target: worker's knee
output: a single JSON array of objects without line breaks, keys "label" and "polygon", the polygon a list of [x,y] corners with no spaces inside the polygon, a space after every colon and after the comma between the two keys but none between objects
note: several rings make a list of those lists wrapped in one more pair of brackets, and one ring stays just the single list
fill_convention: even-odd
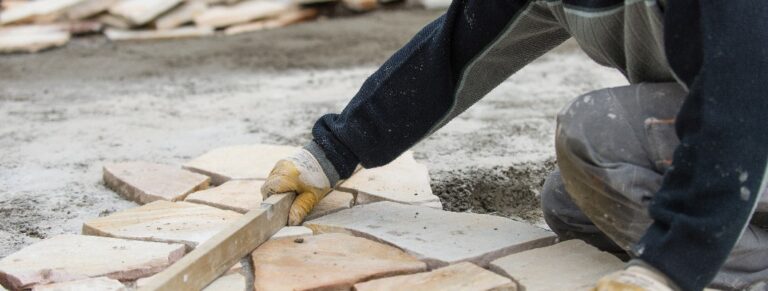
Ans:
[{"label": "worker's knee", "polygon": [[622,117],[614,92],[618,88],[610,88],[590,92],[578,97],[560,111],[557,117],[556,140],[556,148],[558,155],[558,159],[577,157],[586,152],[597,153],[608,146],[607,142],[614,137],[616,133],[621,133],[620,128],[626,128],[626,124],[621,121]]}]

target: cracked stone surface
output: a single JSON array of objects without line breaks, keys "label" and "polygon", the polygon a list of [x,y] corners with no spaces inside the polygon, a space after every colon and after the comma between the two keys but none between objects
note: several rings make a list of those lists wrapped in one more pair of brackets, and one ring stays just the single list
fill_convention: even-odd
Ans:
[{"label": "cracked stone surface", "polygon": [[265,180],[278,160],[294,153],[300,149],[299,147],[255,144],[256,145],[238,145],[218,148],[210,151],[184,165],[186,169],[206,175],[210,176],[214,185],[219,185],[230,180],[239,180],[256,179]]},{"label": "cracked stone surface", "polygon": [[264,181],[258,180],[232,180],[222,184],[219,186],[196,192],[188,195],[185,201],[195,203],[203,204],[227,210],[231,210],[241,213],[245,213],[251,210],[259,207],[263,199],[260,189]]},{"label": "cracked stone surface", "polygon": [[486,290],[503,291],[516,291],[516,284],[510,279],[489,271],[471,263],[463,262],[434,270],[430,272],[419,273],[408,275],[404,275],[378,279],[353,285],[356,291],[410,290],[431,291],[481,291]]},{"label": "cracked stone surface", "polygon": [[103,277],[99,277],[97,278],[92,278],[80,280],[42,285],[38,285],[32,288],[32,291],[126,291],[127,289],[120,281]]},{"label": "cracked stone surface", "polygon": [[501,258],[492,262],[490,268],[498,273],[508,276],[519,284],[519,289],[532,291],[541,290],[590,290],[601,277],[624,268],[624,263],[613,255],[602,251],[580,240],[570,240],[547,247],[526,251]]},{"label": "cracked stone surface", "polygon": [[354,196],[350,193],[345,192],[336,190],[332,190],[327,196],[322,199],[308,215],[304,220],[310,220],[333,213],[337,212],[341,210],[350,208],[354,203]]},{"label": "cracked stone surface", "polygon": [[164,269],[184,255],[185,251],[184,245],[149,242],[80,235],[59,235],[36,243],[25,248],[0,260],[0,283],[11,289],[17,289],[28,288],[37,284],[46,284],[105,276],[112,279],[127,281],[152,275]]},{"label": "cracked stone surface", "polygon": [[355,173],[348,179],[337,187],[337,189],[357,194],[357,204],[364,204],[381,201],[391,201],[409,204],[422,205],[427,204],[431,207],[441,206],[439,198],[432,193],[429,174],[426,166],[415,161],[412,151],[408,151],[401,156],[385,166],[368,169],[363,169]]},{"label": "cracked stone surface", "polygon": [[210,179],[206,176],[190,172],[174,166],[139,161],[134,162],[111,163],[103,167],[103,180],[108,187],[127,199],[142,204],[160,200],[177,201],[183,200],[189,193],[208,188]]},{"label": "cracked stone surface", "polygon": [[139,207],[117,212],[105,217],[99,217],[83,224],[83,234],[162,242],[183,243],[190,249],[205,241],[242,216],[242,214],[227,210],[223,210],[205,205],[183,202],[156,201]]},{"label": "cracked stone surface", "polygon": [[426,265],[415,258],[396,248],[366,239],[343,234],[323,234],[303,238],[301,242],[288,238],[267,241],[253,252],[255,281],[256,290],[349,290],[355,283],[376,278],[426,271]]},{"label": "cracked stone surface", "polygon": [[433,268],[464,261],[469,261],[484,267],[491,261],[502,256],[552,244],[556,236],[551,232],[524,223],[501,217],[491,215],[449,212],[422,206],[415,206],[392,202],[379,202],[371,204],[358,206],[306,222],[303,225],[311,228],[316,234],[334,232],[348,233],[373,239],[391,244],[400,248],[428,263]]}]

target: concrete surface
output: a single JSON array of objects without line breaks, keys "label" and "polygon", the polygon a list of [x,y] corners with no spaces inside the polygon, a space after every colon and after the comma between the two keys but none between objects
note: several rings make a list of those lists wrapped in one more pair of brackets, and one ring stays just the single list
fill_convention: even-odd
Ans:
[{"label": "concrete surface", "polygon": [[[311,124],[324,113],[340,111],[370,73],[423,26],[442,12],[418,10],[384,10],[360,16],[316,21],[276,30],[225,37],[113,44],[102,37],[77,38],[62,48],[35,55],[0,55],[0,172],[0,258],[38,240],[63,233],[77,233],[85,220],[135,206],[104,187],[100,177],[104,163],[137,160],[180,165],[216,147],[256,143],[301,145],[309,141]],[[568,43],[519,72],[471,109],[414,148],[416,159],[429,167],[434,193],[442,198],[447,210],[488,212],[541,223],[536,194],[553,161],[554,114],[571,99],[590,90],[626,83],[618,72],[598,66],[577,49],[575,43]]]}]

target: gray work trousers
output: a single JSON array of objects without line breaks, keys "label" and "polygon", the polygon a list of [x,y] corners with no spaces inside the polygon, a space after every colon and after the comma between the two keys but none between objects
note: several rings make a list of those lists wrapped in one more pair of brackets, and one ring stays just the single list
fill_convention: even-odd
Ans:
[{"label": "gray work trousers", "polygon": [[[646,83],[595,91],[578,97],[558,114],[556,134],[556,148],[558,168],[547,180],[541,193],[542,206],[546,223],[563,239],[579,238],[603,250],[616,253],[628,249],[639,240],[652,221],[648,214],[649,202],[660,187],[663,174],[671,164],[674,149],[679,143],[674,128],[674,119],[686,95],[685,91],[676,83]],[[757,212],[710,287],[726,289],[739,289],[751,286],[765,286],[763,281],[768,282],[768,224],[763,221],[768,203],[768,195],[763,194]]]}]

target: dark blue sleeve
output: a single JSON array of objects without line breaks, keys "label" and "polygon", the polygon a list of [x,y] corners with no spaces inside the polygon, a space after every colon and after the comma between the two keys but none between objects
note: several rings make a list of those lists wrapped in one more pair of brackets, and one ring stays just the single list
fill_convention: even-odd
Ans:
[{"label": "dark blue sleeve", "polygon": [[391,161],[427,135],[436,123],[448,113],[455,101],[454,92],[461,75],[467,64],[495,39],[523,8],[533,2],[521,0],[485,0],[479,1],[455,0],[445,14],[422,29],[410,42],[397,52],[367,79],[359,91],[340,114],[329,114],[322,117],[313,128],[313,141],[321,147],[342,178],[349,177],[359,163],[366,167],[381,166]]},{"label": "dark blue sleeve", "polygon": [[678,115],[676,129],[681,142],[675,152],[672,169],[666,173],[662,186],[652,202],[649,212],[654,222],[634,250],[641,259],[663,272],[685,290],[701,290],[714,278],[747,225],[754,210],[765,179],[768,150],[768,129],[766,117],[768,113],[768,2],[761,0],[671,0],[665,12],[665,45],[669,61],[678,76],[689,87],[689,94]]}]

